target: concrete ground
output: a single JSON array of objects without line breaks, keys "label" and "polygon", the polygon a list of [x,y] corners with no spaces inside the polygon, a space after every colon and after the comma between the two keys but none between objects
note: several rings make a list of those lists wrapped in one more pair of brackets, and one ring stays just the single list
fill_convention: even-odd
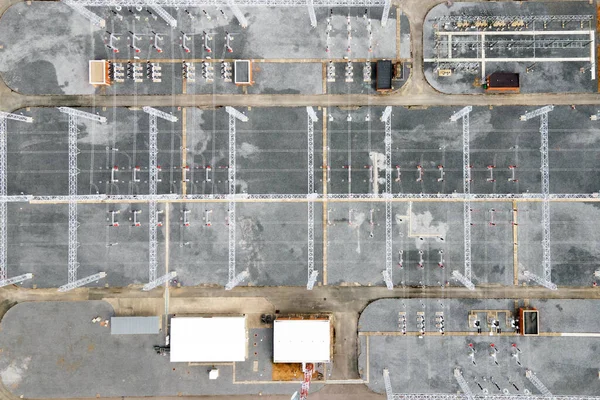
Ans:
[{"label": "concrete ground", "polygon": [[[493,57],[533,57],[534,53],[531,49],[509,50],[497,46],[492,50],[486,48],[486,56],[490,61],[486,63],[486,76],[497,71],[515,72],[520,74],[521,93],[582,92],[597,92],[597,80],[591,80],[589,62],[515,62],[503,63],[493,62]],[[505,15],[592,15],[591,22],[583,24],[583,29],[594,30],[596,23],[596,4],[580,1],[575,2],[517,2],[513,3],[489,2],[482,3],[456,2],[449,7],[444,4],[436,5],[427,15],[424,30],[424,58],[435,58],[438,50],[445,59],[447,50],[445,45],[435,49],[434,19],[446,15],[472,15],[476,16]],[[440,77],[435,69],[435,63],[426,62],[425,67],[425,76],[430,85],[440,92],[453,94],[476,93],[485,93],[484,89],[474,84],[476,80],[481,82],[481,69],[473,72],[455,71],[448,77]],[[535,49],[535,57],[589,57],[591,49],[587,46],[581,49]],[[582,28],[578,22],[571,22],[562,27],[561,22],[549,22],[544,28],[542,21],[529,26],[525,29],[554,30],[578,30]],[[453,57],[478,57],[475,52],[468,49],[462,50],[456,48],[453,52]],[[561,38],[587,39],[587,36],[561,36]],[[579,70],[585,68],[584,74]]]},{"label": "concrete ground", "polygon": [[[511,300],[388,299],[374,302],[365,309],[359,321],[359,330],[361,350],[359,365],[363,379],[367,380],[369,388],[377,392],[384,392],[382,372],[385,367],[389,369],[393,388],[396,393],[455,393],[461,390],[453,375],[454,369],[459,368],[474,394],[539,394],[538,390],[525,378],[525,370],[530,368],[554,395],[596,395],[600,389],[597,377],[597,364],[596,339],[587,332],[597,332],[597,323],[586,317],[586,311],[597,307],[593,300],[551,300],[539,301],[541,336],[511,336],[512,329],[506,327],[505,313],[498,314],[503,334],[490,335],[485,320],[487,314],[483,311],[477,314],[482,319],[484,334],[479,336],[468,322],[468,310],[505,310],[512,312],[519,303]],[[421,338],[415,335],[417,312],[424,312],[426,324],[426,335]],[[399,331],[398,324],[399,312],[406,312],[408,334],[404,337]],[[446,336],[437,335],[436,318],[438,312],[443,312]],[[549,332],[573,332],[582,333],[582,337],[561,337]],[[469,343],[473,344],[476,352],[473,363],[469,355]],[[538,301],[530,301],[529,306],[538,307]],[[491,343],[497,348],[497,352],[491,350]],[[490,355],[495,353],[498,365]],[[518,353],[518,358],[513,357],[512,353]]]},{"label": "concrete ground", "polygon": [[[333,8],[330,51],[326,52],[326,20],[331,12],[326,8],[316,8],[317,28],[311,28],[308,12],[294,8],[250,8],[242,10],[247,16],[249,24],[244,30],[228,9],[223,14],[215,7],[207,7],[208,20],[201,9],[190,9],[189,15],[182,9],[165,9],[178,20],[178,28],[173,30],[162,20],[142,10],[133,14],[124,9],[114,14],[107,9],[92,9],[106,20],[106,29],[101,29],[92,25],[82,16],[60,3],[33,2],[14,5],[5,12],[0,23],[1,51],[0,72],[6,82],[13,90],[27,94],[105,94],[104,89],[94,89],[88,82],[88,60],[109,59],[116,61],[138,60],[143,63],[149,59],[159,62],[163,60],[161,82],[153,82],[145,78],[143,84],[136,84],[128,80],[124,83],[117,83],[106,90],[106,94],[164,94],[183,93],[181,59],[289,59],[289,65],[268,64],[264,66],[255,65],[256,84],[250,93],[322,93],[321,68],[315,68],[315,64],[307,64],[307,60],[341,59],[346,56],[355,59],[374,58],[396,58],[399,51],[410,46],[407,34],[401,35],[401,47],[397,48],[396,40],[383,40],[396,37],[396,9],[392,7],[386,27],[382,27],[380,21],[382,8],[369,9],[373,32],[372,51],[368,51],[367,26],[363,8]],[[201,76],[200,64],[196,63],[197,71],[197,82],[189,85],[192,93],[239,93],[235,85],[221,82],[218,64],[215,73],[217,85],[207,84]],[[351,17],[352,36],[351,51],[347,51],[347,16]],[[129,32],[134,32],[139,38],[135,44],[139,51],[131,48],[132,43]],[[233,37],[230,53],[225,49],[227,32]],[[118,54],[106,46],[111,42],[108,31],[115,35],[112,46],[118,49]],[[182,46],[183,31],[189,39],[185,41],[190,52],[185,52]],[[155,39],[153,31],[162,39],[157,42],[161,52],[153,47]],[[402,15],[401,27],[408,28],[408,20]],[[54,20],[69,21],[66,25],[55,26]],[[205,34],[208,39],[209,52],[204,48]],[[63,62],[65,53],[69,53],[69,63]],[[275,25],[274,21],[286,21]]]},{"label": "concrete ground", "polygon": [[[299,389],[300,382],[270,382],[270,373],[253,373],[254,362],[260,355],[259,370],[269,369],[272,356],[272,342],[266,328],[249,330],[248,345],[249,356],[246,362],[217,366],[220,375],[217,381],[209,380],[207,371],[213,365],[205,364],[170,363],[169,358],[158,355],[153,349],[153,345],[164,345],[164,331],[157,335],[110,335],[110,329],[92,323],[91,319],[97,316],[107,320],[116,313],[108,303],[101,301],[87,302],[51,302],[20,304],[8,311],[2,321],[2,334],[0,338],[0,346],[3,350],[0,360],[0,376],[4,385],[15,395],[30,398],[41,398],[139,396],[232,395],[252,394],[257,395],[290,394]],[[46,332],[42,335],[23,336],[23,332]],[[310,389],[316,392],[323,386],[316,382]]]},{"label": "concrete ground", "polygon": [[[305,108],[238,108],[249,116],[249,122],[236,122],[236,192],[256,194],[307,194],[307,116]],[[453,193],[462,191],[462,124],[448,121],[455,108],[410,109],[394,108],[392,116],[392,192],[397,193]],[[385,208],[383,202],[329,202],[315,204],[315,266],[319,273],[318,284],[347,285],[384,285],[381,273],[385,267]],[[228,194],[228,118],[224,109],[164,108],[180,119],[174,123],[158,119],[158,138],[160,173],[159,193]],[[393,203],[393,282],[401,286],[439,286],[457,284],[449,274],[463,265],[462,202],[428,202],[416,201]],[[350,110],[331,107],[326,110],[315,108],[320,120],[314,124],[315,191],[323,193],[323,147],[330,167],[326,193],[384,193],[385,183],[382,107],[364,107]],[[531,108],[521,107],[474,108],[471,118],[472,193],[540,193],[539,119],[522,122],[518,117]],[[307,204],[254,202],[237,204],[237,271],[250,270],[249,285],[305,285],[307,268]],[[106,125],[79,120],[79,194],[148,194],[148,116],[138,109],[86,109],[109,118]],[[185,203],[161,204],[163,227],[159,227],[159,270],[178,270],[180,285],[225,285],[228,276],[227,203]],[[147,276],[148,233],[146,204],[82,204],[79,209],[80,277],[105,270],[110,276],[94,285],[124,286],[145,283]],[[539,202],[517,202],[517,222],[513,218],[513,202],[479,202],[472,202],[473,280],[477,283],[512,285],[520,267],[541,275],[541,211]],[[35,119],[31,125],[8,120],[8,195],[66,195],[68,190],[67,116],[49,107],[21,111]],[[66,281],[67,205],[14,203],[9,205],[9,275],[31,272],[36,276],[24,286],[57,287]],[[595,193],[600,170],[593,163],[600,151],[598,123],[588,118],[598,110],[592,106],[559,107],[549,114],[551,193]],[[589,286],[600,264],[592,218],[596,203],[551,202],[553,279],[558,285]],[[110,211],[118,211],[119,227],[109,227]],[[142,227],[133,227],[133,210],[139,210]],[[183,211],[189,210],[190,227],[182,226]],[[323,260],[324,223],[327,228],[327,254]],[[168,261],[164,247],[167,231],[170,235]],[[182,168],[189,166],[186,185],[182,183]],[[417,164],[423,167],[422,182],[418,182]],[[111,168],[120,167],[114,176],[119,182],[111,182]],[[513,183],[509,165],[517,165]],[[327,143],[323,146],[323,128],[327,129]],[[518,237],[516,260],[513,235]]]}]

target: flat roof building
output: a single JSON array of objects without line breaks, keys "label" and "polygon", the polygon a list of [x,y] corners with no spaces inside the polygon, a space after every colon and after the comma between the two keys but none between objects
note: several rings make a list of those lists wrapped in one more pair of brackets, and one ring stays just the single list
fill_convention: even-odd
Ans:
[{"label": "flat roof building", "polygon": [[273,359],[274,363],[327,363],[331,361],[332,336],[330,319],[278,319],[274,320],[274,336],[273,340],[274,344]]},{"label": "flat roof building", "polygon": [[110,85],[110,81],[108,67],[108,62],[105,60],[89,60],[89,83],[93,85]]},{"label": "flat roof building", "polygon": [[235,60],[234,67],[234,83],[237,85],[252,85],[252,63],[248,60]]},{"label": "flat roof building", "polygon": [[176,317],[171,319],[170,332],[170,362],[238,362],[245,361],[247,352],[247,332],[245,316],[239,317]]}]

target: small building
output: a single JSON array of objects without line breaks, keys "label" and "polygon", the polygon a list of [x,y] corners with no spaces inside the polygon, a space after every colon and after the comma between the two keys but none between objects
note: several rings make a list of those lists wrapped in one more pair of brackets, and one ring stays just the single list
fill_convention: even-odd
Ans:
[{"label": "small building", "polygon": [[111,334],[126,335],[149,334],[158,334],[160,331],[160,320],[158,316],[149,316],[147,317],[111,317],[110,325],[111,329]]},{"label": "small building", "polygon": [[274,321],[273,344],[274,342],[273,363],[329,363],[331,360],[332,348],[332,327],[330,318],[326,317],[320,318],[312,318],[308,319],[296,317],[290,317],[286,318],[278,318]]},{"label": "small building", "polygon": [[380,92],[391,91],[392,89],[392,80],[394,71],[392,61],[390,60],[378,60],[376,66],[376,90]]},{"label": "small building", "polygon": [[89,60],[89,84],[96,86],[105,86],[110,85],[109,64],[107,60]]},{"label": "small building", "polygon": [[539,311],[534,308],[529,309],[523,308],[519,308],[519,328],[521,335],[539,335]]},{"label": "small building", "polygon": [[244,316],[236,317],[175,317],[171,319],[170,330],[170,362],[238,362],[245,361],[247,353],[247,346],[248,340],[247,335],[246,320]]},{"label": "small building", "polygon": [[235,60],[234,67],[234,83],[237,85],[253,85],[252,78],[252,63],[248,60]]},{"label": "small building", "polygon": [[519,93],[520,89],[520,81],[518,73],[502,72],[495,72],[488,76],[486,80],[485,87],[486,91],[491,92],[498,92]]}]

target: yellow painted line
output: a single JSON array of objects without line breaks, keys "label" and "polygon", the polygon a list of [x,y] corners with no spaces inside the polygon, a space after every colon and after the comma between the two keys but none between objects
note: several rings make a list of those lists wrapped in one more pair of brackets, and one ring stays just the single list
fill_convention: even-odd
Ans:
[{"label": "yellow painted line", "polygon": [[[327,183],[328,175],[327,169],[328,161],[328,154],[327,147],[328,149],[327,126],[327,108],[324,106],[322,114],[323,133],[322,136],[322,161],[322,177],[323,181],[322,185],[323,189],[323,194],[326,198],[328,187]],[[322,222],[323,230],[323,274],[322,279],[323,285],[327,285],[327,266],[328,254],[328,226],[327,222],[328,210],[328,200],[324,199],[322,206],[322,210],[323,218]]]},{"label": "yellow painted line", "polygon": [[397,7],[396,10],[396,51],[397,55],[395,59],[400,60],[401,56],[401,21],[400,14],[401,16],[401,11],[400,7]]},{"label": "yellow painted line", "polygon": [[517,226],[518,218],[518,211],[517,202],[513,200],[512,204],[513,210],[513,284],[518,287],[518,224]]},{"label": "yellow painted line", "polygon": [[[184,107],[182,110],[182,145],[181,143],[182,151],[182,166],[187,166],[187,120],[186,116],[187,112],[187,108]],[[184,181],[184,168],[182,168],[182,194],[185,195],[187,194],[187,182]]]}]

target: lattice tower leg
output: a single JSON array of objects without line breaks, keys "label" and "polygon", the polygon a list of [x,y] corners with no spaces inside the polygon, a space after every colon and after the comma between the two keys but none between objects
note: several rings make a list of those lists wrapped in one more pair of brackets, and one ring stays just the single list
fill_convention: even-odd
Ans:
[{"label": "lattice tower leg", "polygon": [[[157,192],[157,182],[158,178],[157,161],[158,148],[157,147],[157,137],[158,133],[157,126],[157,116],[149,113],[149,166],[150,170],[149,179],[149,193],[151,196],[155,196]],[[157,276],[157,206],[156,201],[152,200],[149,203],[149,283],[156,281]]]},{"label": "lattice tower leg", "polygon": [[317,21],[314,7],[313,0],[307,0],[307,3],[309,15],[312,27],[316,27],[317,25]]},{"label": "lattice tower leg", "polygon": [[240,9],[234,1],[235,0],[227,0],[227,3],[233,13],[240,24],[243,28],[247,28],[248,22],[244,15]]},{"label": "lattice tower leg", "polygon": [[551,259],[550,236],[550,214],[549,191],[549,156],[548,152],[549,148],[548,131],[548,113],[543,113],[540,117],[541,149],[540,147],[541,159],[542,193],[544,197],[542,204],[542,220],[543,230],[542,243],[543,257],[542,261],[543,269],[543,276],[546,281],[551,281]]},{"label": "lattice tower leg", "polygon": [[392,400],[393,398],[393,391],[390,378],[389,370],[386,367],[383,371],[384,385],[385,387],[387,400]]},{"label": "lattice tower leg", "polygon": [[468,112],[462,118],[463,140],[463,185],[464,193],[466,198],[463,204],[463,222],[464,244],[464,277],[471,282],[471,221],[471,207],[470,203],[471,187],[470,147],[470,117]]},{"label": "lattice tower leg", "polygon": [[[308,162],[307,175],[308,197],[309,195],[307,218],[307,225],[308,229],[307,240],[308,238],[307,277],[309,282],[314,272],[314,202],[310,200],[314,193],[314,121],[310,113],[307,117],[307,156]],[[307,284],[307,290],[311,286]]]},{"label": "lattice tower leg", "polygon": [[0,200],[0,280],[7,280],[7,205],[5,200],[7,193],[7,125],[6,118],[0,117],[0,197],[3,197]]},{"label": "lattice tower leg", "polygon": [[69,214],[68,233],[69,240],[68,245],[68,283],[74,283],[77,279],[77,271],[79,264],[77,260],[78,242],[78,235],[77,231],[79,225],[77,219],[77,179],[78,173],[77,162],[78,150],[77,146],[78,126],[78,118],[73,115],[69,115],[68,126],[69,124],[69,152],[68,156],[69,166],[69,197],[68,210]]},{"label": "lattice tower leg", "polygon": [[391,129],[391,115],[385,119],[385,135],[384,139],[385,149],[385,185],[386,189],[385,210],[385,241],[386,239],[385,272],[384,279],[389,279],[389,283],[385,282],[388,289],[393,286],[392,251],[393,253],[392,210],[392,177],[391,154],[391,146],[392,142]]},{"label": "lattice tower leg", "polygon": [[[384,8],[383,10],[381,22],[381,24],[384,28],[387,24],[388,18],[389,17],[389,13],[391,6],[391,0],[385,0]],[[396,17],[399,18],[399,16]]]},{"label": "lattice tower leg", "polygon": [[229,114],[229,167],[228,171],[229,193],[230,197],[228,215],[228,244],[229,248],[228,255],[228,281],[229,283],[233,282],[235,278],[236,258],[236,204],[234,199],[236,188],[236,119],[234,115]]}]

